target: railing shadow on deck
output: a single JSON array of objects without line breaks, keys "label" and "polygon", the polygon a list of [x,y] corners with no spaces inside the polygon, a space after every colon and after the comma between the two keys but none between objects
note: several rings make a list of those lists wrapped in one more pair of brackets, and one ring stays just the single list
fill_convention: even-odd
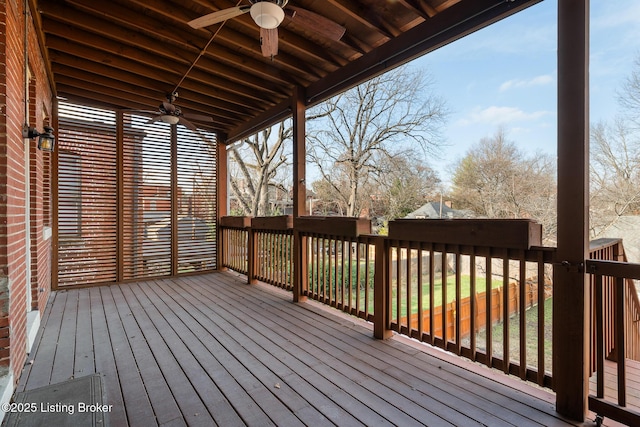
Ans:
[{"label": "railing shadow on deck", "polygon": [[[374,336],[384,339],[394,331],[545,387],[552,388],[551,301],[553,296],[552,271],[555,262],[555,248],[541,246],[541,225],[529,220],[396,220],[389,224],[389,236],[372,235],[370,221],[356,218],[332,217],[301,217],[282,216],[267,218],[226,217],[221,220],[222,266],[247,275],[249,284],[259,280],[292,291],[304,298],[310,298],[374,323]],[[624,357],[640,359],[640,307],[633,279],[640,279],[640,267],[626,263],[621,239],[592,241],[586,268],[591,275],[593,307],[592,370],[604,384],[604,371],[599,363],[605,358],[618,361],[618,392],[624,394]],[[626,406],[624,397],[615,404],[599,394],[590,398],[590,410],[622,422],[636,416]],[[299,265],[299,284],[294,283],[294,265]]]}]

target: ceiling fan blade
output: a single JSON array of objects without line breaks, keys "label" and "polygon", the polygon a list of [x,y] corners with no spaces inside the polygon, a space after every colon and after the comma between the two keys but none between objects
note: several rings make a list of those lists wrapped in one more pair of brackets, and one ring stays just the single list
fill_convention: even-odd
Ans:
[{"label": "ceiling fan blade", "polygon": [[212,117],[205,115],[193,114],[189,113],[187,114],[183,114],[183,115],[186,119],[204,122],[212,122],[214,121]]},{"label": "ceiling fan blade", "polygon": [[323,16],[305,9],[293,6],[287,6],[286,10],[292,12],[290,17],[295,23],[305,27],[313,29],[313,31],[331,40],[336,41],[340,40],[346,30],[346,28],[332,20]]},{"label": "ceiling fan blade", "polygon": [[195,19],[189,22],[188,21],[188,25],[196,29],[205,27],[242,15],[250,10],[251,6],[245,5],[246,6],[241,6],[230,8],[225,9],[211,13]]},{"label": "ceiling fan blade", "polygon": [[268,57],[275,57],[278,53],[278,32],[277,28],[272,29],[268,29],[260,28],[260,34],[261,48],[263,56]]},{"label": "ceiling fan blade", "polygon": [[158,112],[157,110],[153,111],[149,110],[126,109],[127,110],[123,110],[123,112],[133,115],[134,114],[146,115],[150,115],[154,116],[158,114]]},{"label": "ceiling fan blade", "polygon": [[183,117],[179,117],[179,119],[178,123],[181,124],[189,129],[193,131],[197,131],[197,127],[192,123]]}]

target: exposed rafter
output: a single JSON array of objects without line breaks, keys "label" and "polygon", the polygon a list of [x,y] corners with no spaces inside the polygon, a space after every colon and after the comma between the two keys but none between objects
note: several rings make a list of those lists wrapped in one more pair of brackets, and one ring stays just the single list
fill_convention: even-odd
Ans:
[{"label": "exposed rafter", "polygon": [[[29,0],[44,54],[50,62],[49,71],[57,95],[111,108],[126,110],[155,110],[160,102],[178,86],[180,94],[179,105],[185,113],[211,117],[213,121],[196,124],[232,139],[255,131],[291,113],[291,97],[295,90],[304,95],[306,103],[314,103],[486,24],[540,0],[404,0],[381,2],[377,0],[289,0],[291,9],[278,29],[278,55],[272,59],[263,56],[260,46],[260,31],[248,13],[209,27],[193,29],[187,23],[200,16],[241,4],[249,5],[249,0],[195,0],[188,2],[177,0],[112,0],[106,3],[87,0]],[[322,36],[322,32],[296,23],[294,8],[306,10],[335,22],[347,30],[339,41]],[[477,11],[491,8],[494,13],[482,14]]]}]

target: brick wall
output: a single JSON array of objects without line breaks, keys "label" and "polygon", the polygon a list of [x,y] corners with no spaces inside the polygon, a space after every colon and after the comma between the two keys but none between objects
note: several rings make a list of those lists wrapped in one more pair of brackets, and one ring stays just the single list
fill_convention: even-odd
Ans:
[{"label": "brick wall", "polygon": [[[24,38],[24,19],[23,2],[0,0],[0,238],[0,366],[10,367],[17,381],[26,357],[26,328],[27,292],[31,292],[32,308],[43,310],[50,291],[50,239],[43,238],[43,204],[45,157],[35,148],[33,140],[25,141],[22,137],[22,128],[25,121],[25,90],[23,42]],[[51,114],[52,96],[31,18],[29,20],[28,43],[30,75],[28,105],[29,124],[41,131],[46,114]],[[26,205],[27,196],[30,204],[30,236],[27,236]],[[29,152],[29,167],[32,177],[27,177],[26,156],[25,149]],[[27,253],[28,242],[32,249]],[[27,182],[31,187],[27,193]]]}]

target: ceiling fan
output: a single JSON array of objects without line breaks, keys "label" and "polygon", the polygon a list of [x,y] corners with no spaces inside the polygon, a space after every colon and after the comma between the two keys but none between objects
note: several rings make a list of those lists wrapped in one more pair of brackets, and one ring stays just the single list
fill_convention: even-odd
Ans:
[{"label": "ceiling fan", "polygon": [[178,92],[175,91],[167,95],[167,100],[162,102],[159,106],[157,111],[140,111],[144,113],[157,115],[147,123],[152,123],[160,121],[174,125],[177,124],[181,124],[191,130],[195,131],[197,128],[192,122],[187,119],[188,118],[192,120],[204,122],[213,122],[212,118],[206,115],[184,114],[180,108],[174,102],[178,96]]},{"label": "ceiling fan", "polygon": [[286,17],[307,28],[312,28],[315,33],[334,41],[340,40],[346,30],[343,26],[323,16],[302,8],[290,6],[285,8],[290,0],[276,0],[268,1],[248,0],[250,4],[225,9],[208,14],[187,23],[193,28],[201,28],[225,21],[249,12],[254,21],[260,28],[260,37],[262,54],[266,57],[272,57],[278,54],[278,35],[277,28]]}]

